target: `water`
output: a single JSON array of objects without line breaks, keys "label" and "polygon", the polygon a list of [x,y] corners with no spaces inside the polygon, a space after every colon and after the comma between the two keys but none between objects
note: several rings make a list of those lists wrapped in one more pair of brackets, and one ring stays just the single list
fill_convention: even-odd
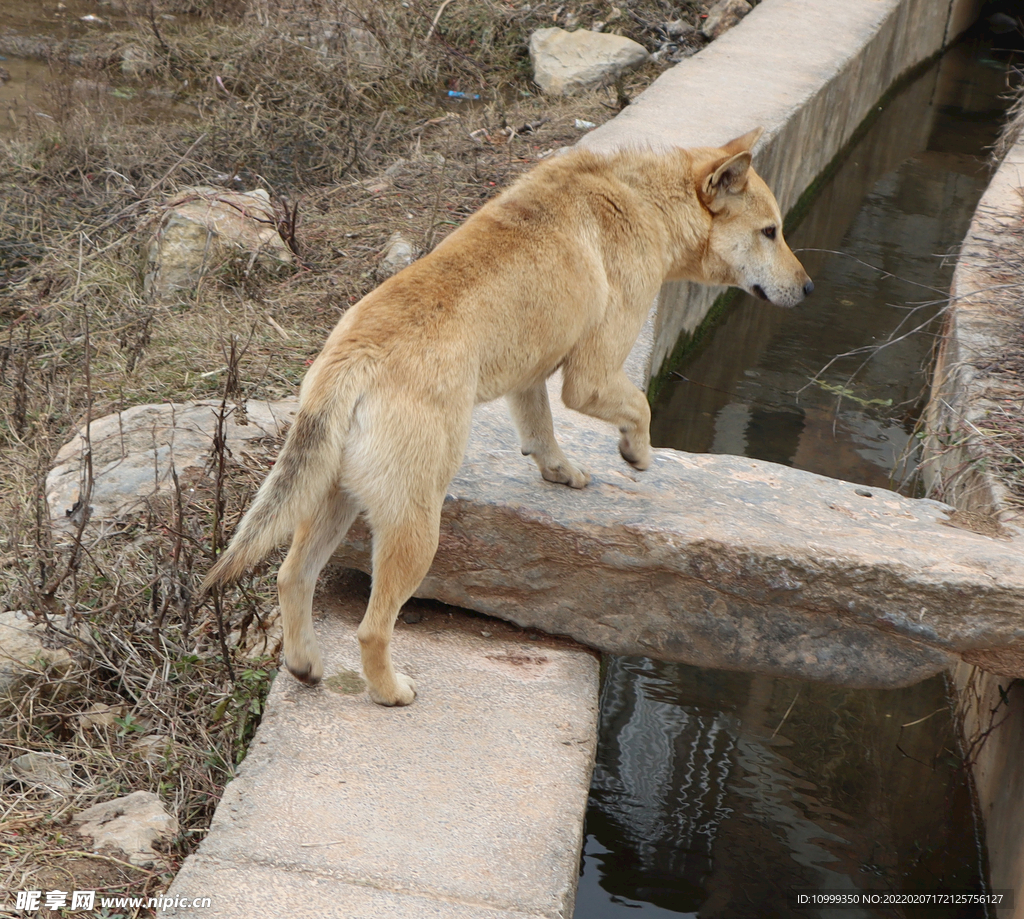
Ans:
[{"label": "water", "polygon": [[[47,131],[59,120],[66,119],[73,110],[82,109],[113,123],[119,118],[145,123],[169,121],[195,115],[194,108],[176,103],[162,91],[148,90],[121,76],[117,69],[75,64],[86,50],[95,49],[97,42],[129,25],[123,6],[85,0],[6,0],[0,6],[0,137],[0,142]],[[167,14],[158,19],[164,29],[171,29],[175,20],[186,20],[188,16]]]},{"label": "water", "polygon": [[[587,817],[584,855],[575,912],[577,919],[649,917],[924,916],[936,919],[985,915],[979,908],[796,910],[787,897],[793,888],[820,890],[982,891],[985,883],[984,852],[953,730],[944,680],[938,677],[901,691],[864,691],[631,658],[609,658],[603,687],[600,742]],[[686,378],[665,384],[654,407],[653,441],[676,449],[752,456],[882,488],[914,463],[916,418],[926,396],[927,368],[936,329],[902,337],[940,311],[953,266],[947,256],[961,240],[989,176],[982,150],[995,139],[1003,106],[1006,66],[979,44],[960,44],[890,102],[788,239],[793,248],[839,250],[844,256],[808,251],[799,254],[817,285],[813,297],[796,310],[782,310],[742,296],[679,371]]]}]

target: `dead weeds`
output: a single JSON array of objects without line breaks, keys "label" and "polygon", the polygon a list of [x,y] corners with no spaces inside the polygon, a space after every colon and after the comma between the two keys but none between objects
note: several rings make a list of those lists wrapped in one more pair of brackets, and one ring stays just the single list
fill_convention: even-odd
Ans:
[{"label": "dead weeds", "polygon": [[[57,451],[84,422],[138,404],[224,396],[224,412],[247,399],[291,396],[326,334],[346,308],[376,285],[385,242],[397,231],[425,253],[480,205],[538,160],[611,117],[671,62],[700,48],[702,37],[674,38],[664,23],[684,19],[698,26],[704,0],[572,3],[471,0],[447,3],[363,3],[184,0],[159,4],[133,0],[126,8],[128,29],[108,35],[88,53],[49,44],[49,118],[34,117],[0,154],[0,609],[25,609],[46,625],[49,640],[69,650],[71,665],[25,671],[0,697],[0,760],[39,750],[66,757],[75,777],[72,793],[50,797],[36,789],[6,785],[0,817],[0,882],[8,890],[62,887],[146,895],[160,892],[203,836],[224,784],[231,778],[260,719],[276,662],[242,651],[273,616],[273,597],[264,579],[213,603],[196,601],[196,584],[264,474],[256,459],[246,468],[224,463],[223,451],[210,457],[209,475],[178,483],[176,494],[101,536],[86,525],[58,532],[49,524],[44,481]],[[177,188],[197,184],[266,189],[281,206],[283,234],[297,252],[296,265],[283,276],[231,265],[176,302],[150,303],[142,295],[140,251],[162,201]],[[598,22],[643,44],[660,58],[613,86],[557,101],[540,97],[530,82],[525,42],[533,29],[556,25],[590,27]],[[67,826],[72,811],[138,789],[156,790],[181,824],[163,865],[145,872],[88,854]],[[96,703],[119,713],[104,727],[82,718]]]}]

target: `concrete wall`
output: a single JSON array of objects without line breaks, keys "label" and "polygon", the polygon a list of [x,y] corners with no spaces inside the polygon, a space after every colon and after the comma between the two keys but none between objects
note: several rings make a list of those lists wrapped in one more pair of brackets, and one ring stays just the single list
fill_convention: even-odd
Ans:
[{"label": "concrete wall", "polygon": [[[1006,298],[1019,300],[1019,290],[1005,290],[1007,279],[994,246],[998,246],[1000,226],[1013,226],[1019,234],[1024,218],[1021,190],[1024,185],[1024,140],[1011,149],[978,206],[959,258],[951,290],[952,301],[934,375],[932,396],[926,414],[928,434],[924,469],[930,492],[964,511],[994,517],[1009,526],[1024,524],[1024,511],[1010,501],[1005,486],[989,472],[984,446],[973,433],[988,426],[985,417],[1005,410],[1008,401],[1019,411],[1024,403],[1024,383],[990,376],[979,370],[1019,337],[1019,312],[1006,308]],[[965,753],[972,765],[988,846],[992,887],[1015,890],[1015,908],[999,910],[999,917],[1024,918],[1024,687],[1004,676],[961,663],[954,672]]]},{"label": "concrete wall", "polygon": [[[755,165],[774,191],[786,214],[854,136],[855,131],[897,79],[941,49],[975,19],[981,0],[767,0],[752,11],[741,26],[723,35],[703,51],[666,72],[615,119],[592,132],[581,143],[599,150],[638,144],[693,146],[718,145],[759,125],[767,129],[755,155]],[[658,375],[682,336],[692,336],[724,290],[677,282],[663,287],[650,335],[640,340],[632,361],[646,367],[648,379]]]}]

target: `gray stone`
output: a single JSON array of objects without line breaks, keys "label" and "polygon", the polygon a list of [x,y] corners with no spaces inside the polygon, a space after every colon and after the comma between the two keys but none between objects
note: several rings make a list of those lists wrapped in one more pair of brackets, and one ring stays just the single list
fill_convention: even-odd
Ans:
[{"label": "gray stone", "polygon": [[427,609],[422,624],[397,628],[393,650],[422,688],[414,707],[387,710],[373,704],[353,677],[360,664],[354,629],[362,612],[362,599],[341,599],[317,626],[325,657],[325,683],[311,691],[283,672],[274,682],[263,721],[236,778],[226,788],[208,835],[174,880],[168,895],[192,897],[227,890],[240,895],[214,897],[214,910],[168,911],[167,916],[250,917],[254,890],[288,891],[288,916],[367,916],[451,919],[554,919],[571,915],[596,734],[598,661],[592,654],[564,641],[528,642],[502,624],[482,624],[468,615]]},{"label": "gray stone", "polygon": [[7,783],[12,782],[26,787],[44,790],[52,795],[66,795],[71,793],[73,785],[73,772],[71,764],[65,757],[50,752],[30,752],[18,756],[10,761],[0,777],[0,782]]},{"label": "gray stone", "polygon": [[265,189],[245,193],[201,186],[182,190],[165,202],[157,230],[145,248],[144,292],[152,299],[164,299],[195,288],[203,276],[232,258],[243,254],[271,269],[293,262],[293,256],[278,232],[278,216]]},{"label": "gray stone", "polygon": [[412,243],[399,233],[395,232],[390,237],[382,260],[379,272],[382,278],[390,277],[413,263],[416,258],[416,250]]},{"label": "gray stone", "polygon": [[122,852],[133,865],[151,866],[162,861],[162,856],[154,848],[155,843],[172,838],[179,831],[176,818],[166,812],[157,794],[144,791],[137,791],[129,795],[89,807],[72,818],[72,824],[77,826],[79,834],[92,837],[94,850],[113,849]]},{"label": "gray stone", "polygon": [[[86,451],[91,448],[94,481],[90,498],[91,518],[95,523],[112,521],[143,506],[154,497],[173,493],[175,471],[181,480],[210,466],[220,402],[137,406],[92,422],[89,427],[91,444],[86,441],[84,429],[59,451],[45,484],[51,522],[65,529],[73,529],[80,521]],[[248,402],[244,416],[231,405],[224,432],[231,462],[238,462],[246,451],[258,449],[260,442],[279,437],[297,409],[293,402]]]},{"label": "gray stone", "polygon": [[650,57],[641,45],[625,37],[586,30],[569,32],[558,28],[536,30],[530,37],[529,50],[534,72],[534,79],[545,94],[565,95],[580,89],[611,81],[624,72],[640,65]]},{"label": "gray stone", "polygon": [[747,0],[718,0],[709,10],[702,28],[704,35],[711,39],[717,38],[724,32],[738,24],[742,18],[754,8]]},{"label": "gray stone", "polygon": [[661,28],[670,38],[675,39],[683,38],[693,35],[696,31],[695,27],[687,21],[679,19],[680,20],[667,21],[661,24]]}]

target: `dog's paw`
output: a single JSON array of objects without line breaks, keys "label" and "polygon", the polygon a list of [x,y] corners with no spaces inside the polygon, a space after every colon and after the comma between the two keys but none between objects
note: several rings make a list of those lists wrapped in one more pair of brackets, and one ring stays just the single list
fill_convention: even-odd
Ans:
[{"label": "dog's paw", "polygon": [[590,480],[589,471],[566,460],[555,465],[541,468],[542,477],[547,481],[560,484],[564,484],[570,487],[580,489],[589,484]]},{"label": "dog's paw", "polygon": [[372,701],[378,704],[386,706],[404,706],[412,703],[416,695],[416,685],[414,680],[402,673],[396,671],[393,689],[383,692],[371,685],[368,687],[368,692]]},{"label": "dog's paw", "polygon": [[619,443],[619,451],[621,456],[635,468],[641,471],[648,469],[652,461],[652,453],[649,445],[639,446],[633,444],[624,436]]},{"label": "dog's paw", "polygon": [[288,670],[295,678],[304,683],[312,686],[317,684],[321,681],[323,674],[323,667],[321,657],[317,653],[315,656],[306,658],[297,657],[293,659],[286,656],[285,663]]}]

